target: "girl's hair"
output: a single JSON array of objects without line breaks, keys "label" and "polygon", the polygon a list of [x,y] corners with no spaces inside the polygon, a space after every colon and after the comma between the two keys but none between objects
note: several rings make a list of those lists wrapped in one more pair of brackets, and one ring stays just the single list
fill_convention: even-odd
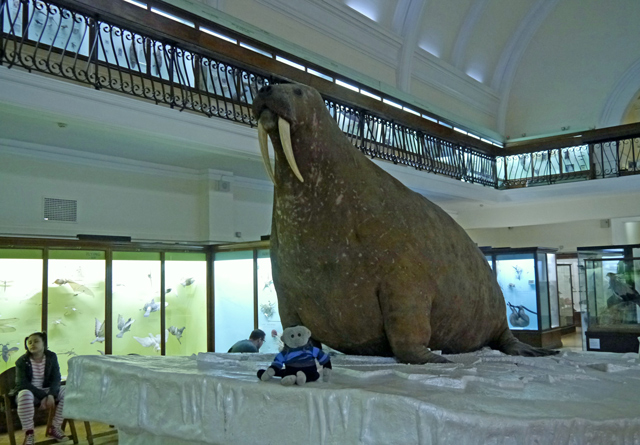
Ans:
[{"label": "girl's hair", "polygon": [[43,332],[35,332],[26,337],[25,338],[24,342],[25,350],[26,348],[28,354],[30,354],[30,352],[27,346],[27,342],[29,338],[30,337],[35,335],[39,336],[42,340],[44,344],[44,348],[46,351],[47,347],[47,336],[46,332],[42,331]]}]

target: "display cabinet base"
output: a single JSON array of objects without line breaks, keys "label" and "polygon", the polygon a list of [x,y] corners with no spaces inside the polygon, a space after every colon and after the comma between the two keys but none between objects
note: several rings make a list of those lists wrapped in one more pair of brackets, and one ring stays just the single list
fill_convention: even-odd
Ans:
[{"label": "display cabinet base", "polygon": [[575,333],[576,331],[576,326],[574,325],[570,325],[561,328],[561,336],[562,336]]},{"label": "display cabinet base", "polygon": [[532,346],[553,349],[562,347],[562,339],[561,341],[562,331],[561,327],[552,330],[542,331],[522,331],[512,330],[513,335],[519,340]]},{"label": "display cabinet base", "polygon": [[597,330],[587,330],[585,334],[587,341],[587,350],[590,351],[613,352],[619,353],[634,352],[639,352],[639,343],[638,338],[640,332],[612,332]]}]

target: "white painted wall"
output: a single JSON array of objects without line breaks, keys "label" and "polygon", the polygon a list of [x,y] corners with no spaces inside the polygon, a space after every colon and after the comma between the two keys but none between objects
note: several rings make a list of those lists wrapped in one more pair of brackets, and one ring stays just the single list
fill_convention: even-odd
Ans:
[{"label": "white painted wall", "polygon": [[[81,165],[68,159],[36,159],[26,151],[0,145],[0,236],[47,236],[74,237],[78,234],[89,234],[130,236],[135,240],[190,242],[220,242],[237,241],[236,232],[242,232],[242,239],[253,240],[270,232],[271,193],[259,188],[253,183],[235,183],[235,178],[206,171],[189,175],[176,172],[170,174],[165,168],[155,171],[151,168],[134,168],[130,161],[120,160],[120,170],[115,162],[106,166],[102,160],[86,161]],[[78,223],[43,221],[43,197],[78,200]],[[220,191],[218,185],[221,180],[230,183],[230,191]]]},{"label": "white painted wall", "polygon": [[546,224],[489,229],[468,229],[466,233],[480,246],[505,247],[548,247],[557,248],[561,252],[575,252],[578,246],[591,246],[612,245],[611,227],[601,227],[601,220],[586,220],[555,224]]}]

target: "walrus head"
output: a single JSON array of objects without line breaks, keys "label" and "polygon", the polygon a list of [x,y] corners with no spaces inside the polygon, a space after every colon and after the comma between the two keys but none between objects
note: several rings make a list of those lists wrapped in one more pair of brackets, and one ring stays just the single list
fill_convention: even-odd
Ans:
[{"label": "walrus head", "polygon": [[[308,113],[319,103],[324,106],[324,102],[316,90],[299,84],[266,85],[260,89],[253,103],[253,111],[258,121],[258,135],[261,152],[267,173],[274,184],[276,184],[275,176],[270,164],[267,140],[267,134],[271,137],[274,148],[281,147],[288,164],[294,174],[301,183],[305,181],[298,167],[291,143],[291,133],[311,124],[308,119],[316,113]],[[305,108],[305,113],[301,112],[300,107]]]}]

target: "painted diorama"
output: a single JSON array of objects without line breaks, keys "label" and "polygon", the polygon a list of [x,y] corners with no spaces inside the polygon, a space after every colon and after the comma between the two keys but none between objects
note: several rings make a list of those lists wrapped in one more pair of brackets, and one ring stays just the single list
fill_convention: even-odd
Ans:
[{"label": "painted diorama", "polygon": [[640,245],[629,245],[627,246],[578,247],[578,252],[587,307],[587,325],[586,329],[587,351],[633,352],[638,351],[640,330]]},{"label": "painted diorama", "polygon": [[[5,368],[11,366],[24,351],[22,343],[26,336],[43,328],[42,321],[45,316],[49,347],[58,354],[62,374],[67,375],[67,361],[75,355],[103,355],[107,353],[106,342],[105,308],[107,301],[112,307],[112,334],[109,340],[112,354],[160,355],[161,340],[161,269],[160,252],[114,252],[112,262],[112,294],[108,299],[105,291],[106,269],[105,251],[91,250],[48,250],[46,263],[41,249],[0,249],[0,341],[3,351],[2,363]],[[166,355],[189,355],[207,350],[206,325],[207,287],[205,254],[167,252],[165,256],[165,335]],[[47,277],[47,307],[43,312],[43,277],[45,266]]]}]

